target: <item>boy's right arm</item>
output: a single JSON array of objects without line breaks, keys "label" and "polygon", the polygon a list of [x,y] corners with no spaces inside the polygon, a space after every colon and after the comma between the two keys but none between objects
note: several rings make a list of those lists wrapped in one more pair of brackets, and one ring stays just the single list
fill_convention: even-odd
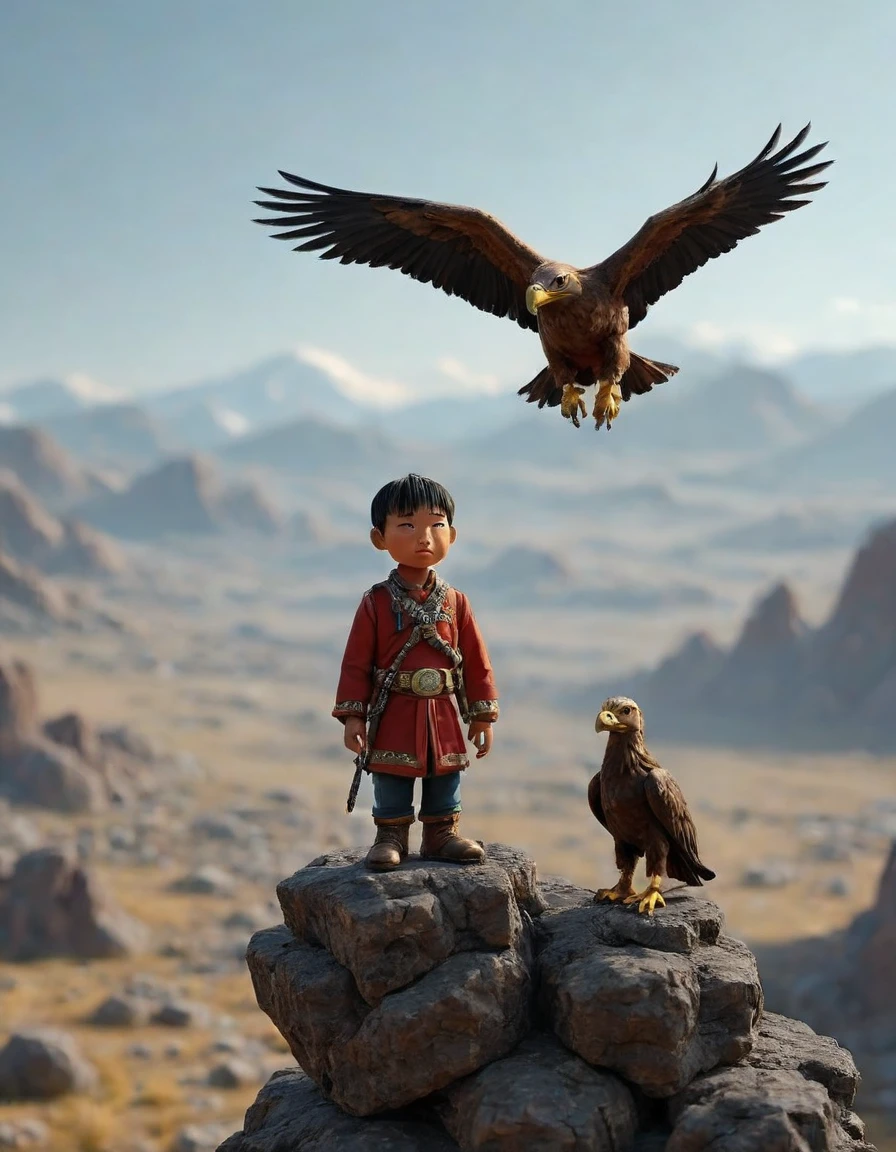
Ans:
[{"label": "boy's right arm", "polygon": [[372,673],[375,662],[376,638],[375,613],[372,598],[368,593],[363,599],[355,615],[346,645],[337,692],[337,700],[331,714],[344,724],[344,745],[356,755],[366,747],[366,718],[373,687]]}]

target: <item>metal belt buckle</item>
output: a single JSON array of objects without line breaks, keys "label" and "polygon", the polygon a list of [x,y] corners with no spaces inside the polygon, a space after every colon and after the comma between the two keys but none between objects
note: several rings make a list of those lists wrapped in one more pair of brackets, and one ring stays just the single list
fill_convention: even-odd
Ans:
[{"label": "metal belt buckle", "polygon": [[410,685],[411,689],[415,694],[426,697],[441,695],[443,685],[442,674],[436,669],[419,669],[411,675]]}]

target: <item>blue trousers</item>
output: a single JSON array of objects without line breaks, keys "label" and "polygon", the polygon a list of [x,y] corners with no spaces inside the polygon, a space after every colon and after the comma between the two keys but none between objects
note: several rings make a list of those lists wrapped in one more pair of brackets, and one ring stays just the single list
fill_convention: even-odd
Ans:
[{"label": "blue trousers", "polygon": [[[373,810],[374,819],[394,819],[414,815],[414,786],[417,778],[401,776],[380,772],[372,772],[374,801]],[[429,775],[422,777],[422,793],[419,813],[421,817],[440,817],[461,812],[460,791],[460,770],[442,775]]]}]

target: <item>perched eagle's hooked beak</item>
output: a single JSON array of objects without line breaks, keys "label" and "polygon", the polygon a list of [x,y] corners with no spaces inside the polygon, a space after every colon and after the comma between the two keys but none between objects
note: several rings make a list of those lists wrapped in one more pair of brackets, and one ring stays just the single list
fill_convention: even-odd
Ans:
[{"label": "perched eagle's hooked beak", "polygon": [[595,729],[598,733],[603,731],[612,732],[624,732],[628,730],[627,726],[618,719],[612,711],[604,710],[598,714],[595,724]]}]

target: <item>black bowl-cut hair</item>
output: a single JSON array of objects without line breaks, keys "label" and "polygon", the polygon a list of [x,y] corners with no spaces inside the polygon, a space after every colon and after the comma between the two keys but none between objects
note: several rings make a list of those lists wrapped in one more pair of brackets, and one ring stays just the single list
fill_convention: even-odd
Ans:
[{"label": "black bowl-cut hair", "polygon": [[411,474],[390,482],[378,491],[371,503],[371,525],[382,533],[385,529],[386,519],[390,514],[401,515],[410,515],[423,508],[444,513],[449,525],[453,523],[455,504],[449,492],[440,484],[428,478],[415,474]]}]

